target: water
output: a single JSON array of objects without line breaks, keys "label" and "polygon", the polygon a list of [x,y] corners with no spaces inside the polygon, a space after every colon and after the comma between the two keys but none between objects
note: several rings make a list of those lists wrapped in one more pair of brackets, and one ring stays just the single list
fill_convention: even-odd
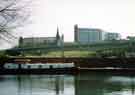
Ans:
[{"label": "water", "polygon": [[135,95],[135,77],[131,76],[117,76],[113,75],[95,74],[80,74],[75,76],[71,75],[1,75],[0,78],[0,95]]}]

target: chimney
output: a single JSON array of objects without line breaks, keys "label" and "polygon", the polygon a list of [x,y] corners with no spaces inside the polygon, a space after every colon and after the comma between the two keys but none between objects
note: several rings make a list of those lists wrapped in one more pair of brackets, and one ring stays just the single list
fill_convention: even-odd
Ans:
[{"label": "chimney", "polygon": [[75,26],[74,24],[74,41],[77,42],[78,42],[79,38],[78,27],[77,23]]}]

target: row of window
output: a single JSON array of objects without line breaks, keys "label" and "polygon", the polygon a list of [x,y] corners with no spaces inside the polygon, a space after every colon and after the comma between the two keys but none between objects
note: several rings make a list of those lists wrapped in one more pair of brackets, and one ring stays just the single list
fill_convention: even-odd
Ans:
[{"label": "row of window", "polygon": [[[74,64],[73,63],[69,63],[63,64],[57,63],[59,64],[21,64],[21,68],[24,69],[41,69],[54,68],[70,68],[74,67]],[[19,68],[19,64],[16,64],[8,63],[4,65],[4,68],[7,69],[18,69]]]}]

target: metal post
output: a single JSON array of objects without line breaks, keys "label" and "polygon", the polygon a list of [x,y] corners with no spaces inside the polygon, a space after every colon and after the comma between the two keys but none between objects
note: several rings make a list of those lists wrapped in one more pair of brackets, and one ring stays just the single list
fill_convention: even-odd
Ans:
[{"label": "metal post", "polygon": [[90,45],[90,32],[88,32],[88,44],[86,45],[88,45],[87,49],[88,47],[88,53],[89,55]]}]

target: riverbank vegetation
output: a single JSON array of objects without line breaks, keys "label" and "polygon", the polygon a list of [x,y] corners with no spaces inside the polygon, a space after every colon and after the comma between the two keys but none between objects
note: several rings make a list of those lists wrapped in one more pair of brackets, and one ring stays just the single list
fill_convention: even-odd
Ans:
[{"label": "riverbank vegetation", "polygon": [[5,54],[5,51],[0,51],[0,64],[3,63],[8,60],[9,57]]}]

